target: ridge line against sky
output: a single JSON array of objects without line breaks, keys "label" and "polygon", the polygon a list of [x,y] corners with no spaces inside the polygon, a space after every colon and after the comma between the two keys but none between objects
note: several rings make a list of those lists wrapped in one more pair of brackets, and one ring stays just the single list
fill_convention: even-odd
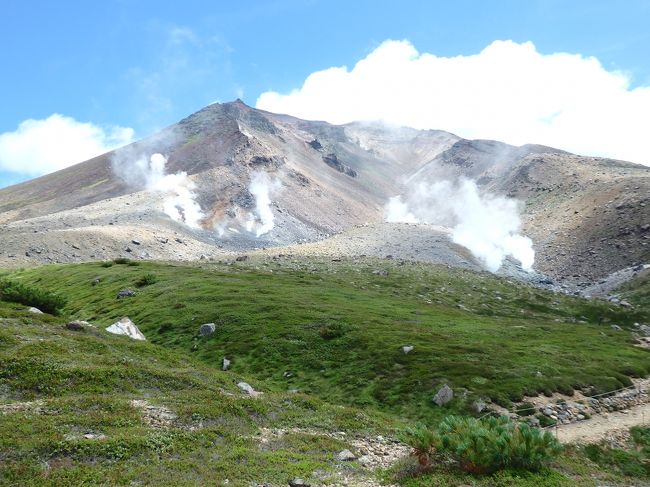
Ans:
[{"label": "ridge line against sky", "polygon": [[[55,5],[32,0],[5,5],[5,26],[0,39],[6,47],[4,65],[8,75],[0,79],[3,107],[0,113],[0,187],[76,163],[154,132],[215,101],[228,101],[240,97],[251,106],[337,122],[380,117],[394,123],[452,131],[463,137],[486,137],[513,143],[541,143],[583,154],[609,156],[648,164],[650,157],[641,145],[650,112],[650,31],[650,1],[628,0],[623,8],[601,0],[565,2],[553,0],[474,2],[392,2],[361,0],[352,4],[338,1],[304,0],[243,1],[236,4],[188,0],[181,6],[144,0],[135,4],[116,0],[90,5],[77,0],[63,0]],[[313,92],[319,91],[327,106],[314,99]]]}]

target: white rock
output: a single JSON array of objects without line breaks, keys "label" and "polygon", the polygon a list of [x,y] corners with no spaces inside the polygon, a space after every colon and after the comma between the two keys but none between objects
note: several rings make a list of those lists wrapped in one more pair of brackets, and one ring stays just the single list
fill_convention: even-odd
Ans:
[{"label": "white rock", "polygon": [[225,371],[229,369],[231,361],[225,357],[223,357],[222,364],[222,370]]},{"label": "white rock", "polygon": [[414,346],[409,346],[407,345],[402,347],[402,350],[404,354],[408,354],[410,352],[414,349]]},{"label": "white rock", "polygon": [[146,340],[145,336],[143,335],[137,327],[128,317],[121,318],[121,320],[106,328],[106,331],[118,335],[124,335],[135,340]]},{"label": "white rock", "polygon": [[257,397],[263,393],[254,390],[252,386],[247,383],[243,382],[241,382],[237,383],[237,385],[241,390],[253,397]]},{"label": "white rock", "polygon": [[41,310],[35,307],[29,307],[27,310],[28,312],[36,314],[44,314]]}]

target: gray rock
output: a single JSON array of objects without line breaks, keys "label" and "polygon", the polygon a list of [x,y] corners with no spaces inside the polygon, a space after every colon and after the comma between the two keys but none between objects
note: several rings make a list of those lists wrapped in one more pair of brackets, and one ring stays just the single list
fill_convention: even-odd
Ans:
[{"label": "gray rock", "polygon": [[253,387],[247,383],[243,382],[238,382],[237,385],[242,391],[253,397],[258,397],[261,393],[262,392],[255,391]]},{"label": "gray rock", "polygon": [[404,354],[408,354],[410,352],[414,349],[414,346],[406,345],[401,347]]},{"label": "gray rock", "polygon": [[289,487],[310,487],[310,484],[308,484],[301,478],[297,478],[297,477],[293,479],[290,479],[288,483]]},{"label": "gray rock", "polygon": [[351,451],[346,449],[338,453],[337,457],[339,461],[352,461],[356,459],[356,457]]},{"label": "gray rock", "polygon": [[35,314],[44,314],[41,310],[35,307],[30,307],[26,310],[29,312]]},{"label": "gray rock", "polygon": [[439,406],[444,406],[452,400],[454,396],[453,390],[446,384],[436,393],[433,399],[434,403]]},{"label": "gray rock", "polygon": [[85,331],[87,326],[89,326],[89,323],[84,321],[79,320],[75,320],[70,322],[65,325],[65,328],[72,331]]},{"label": "gray rock", "polygon": [[477,400],[472,403],[471,408],[476,414],[483,412],[486,408],[487,407],[485,402],[481,400]]},{"label": "gray rock", "polygon": [[222,364],[222,370],[225,371],[229,369],[231,362],[230,360],[225,357],[223,357]]},{"label": "gray rock", "polygon": [[120,290],[117,295],[117,299],[121,299],[129,297],[134,297],[136,296],[136,292],[134,290],[127,288]]},{"label": "gray rock", "polygon": [[620,331],[623,329],[618,325],[613,324],[612,326],[611,324],[611,328],[616,331]]},{"label": "gray rock", "polygon": [[135,245],[141,245],[141,242],[135,239],[134,238],[131,242]]},{"label": "gray rock", "polygon": [[215,332],[216,328],[216,327],[215,323],[207,323],[202,325],[201,326],[199,331],[201,335],[202,336],[206,336],[210,335]]}]

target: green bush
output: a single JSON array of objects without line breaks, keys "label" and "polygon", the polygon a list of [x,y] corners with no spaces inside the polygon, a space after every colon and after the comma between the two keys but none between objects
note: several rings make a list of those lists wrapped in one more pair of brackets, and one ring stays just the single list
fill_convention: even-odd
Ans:
[{"label": "green bush", "polygon": [[67,301],[65,298],[57,294],[35,287],[25,285],[16,281],[4,280],[0,280],[0,299],[6,301],[19,303],[37,308],[44,312],[52,314],[58,314],[61,309],[66,305]]},{"label": "green bush", "polygon": [[439,426],[441,452],[448,454],[463,470],[475,474],[486,474],[508,468],[537,471],[561,451],[561,447],[555,438],[548,432],[542,432],[525,424],[515,424],[504,417],[479,419],[449,416]]},{"label": "green bush", "polygon": [[116,264],[121,265],[125,265],[130,263],[130,259],[121,257],[120,258],[116,258],[112,261]]},{"label": "green bush", "polygon": [[430,466],[432,457],[440,445],[440,437],[434,432],[422,425],[416,425],[415,427],[405,429],[401,436],[401,440],[413,449],[412,456],[416,457],[421,468],[425,468]]},{"label": "green bush", "polygon": [[99,264],[104,268],[108,268],[113,266],[113,262],[111,261],[106,261]]},{"label": "green bush", "polygon": [[157,277],[153,274],[149,273],[151,274],[146,274],[142,276],[137,280],[136,279],[135,285],[138,287],[142,287],[146,286],[151,285],[157,282]]}]

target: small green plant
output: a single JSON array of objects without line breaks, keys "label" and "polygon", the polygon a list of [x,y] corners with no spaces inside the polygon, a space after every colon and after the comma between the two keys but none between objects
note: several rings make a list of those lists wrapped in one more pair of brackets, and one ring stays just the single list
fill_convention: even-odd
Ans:
[{"label": "small green plant", "polygon": [[536,411],[536,407],[533,403],[529,402],[524,402],[517,406],[517,407],[515,411],[519,416],[530,416],[534,415]]},{"label": "small green plant", "polygon": [[106,261],[99,264],[104,268],[108,268],[112,267],[114,263],[111,261]]},{"label": "small green plant", "polygon": [[419,464],[421,469],[428,468],[431,464],[432,456],[438,448],[440,444],[440,437],[434,432],[421,424],[414,427],[405,429],[401,436],[402,441],[407,444],[413,449],[411,455],[417,458]]},{"label": "small green plant", "polygon": [[549,417],[543,414],[537,414],[536,417],[539,421],[540,422],[540,426],[543,428],[556,425],[557,422]]},{"label": "small green plant", "polygon": [[121,257],[119,258],[115,258],[113,261],[113,263],[120,265],[125,265],[130,263],[131,262],[130,259]]},{"label": "small green plant", "polygon": [[33,286],[29,286],[16,281],[6,280],[0,281],[0,299],[6,301],[19,303],[37,308],[44,312],[52,314],[58,314],[62,308],[66,305],[67,301],[63,296]]},{"label": "small green plant", "polygon": [[150,273],[142,276],[137,280],[136,279],[135,285],[138,287],[144,287],[150,285],[151,285],[157,282],[157,278],[155,274]]},{"label": "small green plant", "polygon": [[347,330],[345,325],[337,322],[332,323],[328,323],[323,325],[319,328],[319,334],[322,338],[326,340],[330,340],[342,337],[345,334]]},{"label": "small green plant", "polygon": [[597,464],[608,469],[614,469],[629,477],[646,478],[650,478],[650,428],[644,427],[634,427],[630,431],[634,448],[627,450],[600,445],[589,445],[585,447],[583,451],[588,458]]},{"label": "small green plant", "polygon": [[542,432],[525,424],[516,425],[506,417],[480,419],[449,416],[439,426],[441,445],[441,451],[449,455],[463,470],[473,474],[487,474],[509,468],[537,471],[561,451],[561,447],[555,438],[548,432]]}]

